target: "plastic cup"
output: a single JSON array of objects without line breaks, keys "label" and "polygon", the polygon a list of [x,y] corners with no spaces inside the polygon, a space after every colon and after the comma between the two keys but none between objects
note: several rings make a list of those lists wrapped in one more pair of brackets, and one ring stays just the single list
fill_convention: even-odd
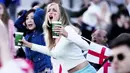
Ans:
[{"label": "plastic cup", "polygon": [[21,46],[22,44],[20,43],[20,39],[21,41],[23,37],[23,33],[21,32],[15,32],[15,45],[17,46]]},{"label": "plastic cup", "polygon": [[52,21],[52,32],[53,38],[58,38],[59,36],[59,34],[55,33],[53,30],[55,27],[61,25],[61,22],[59,21]]}]

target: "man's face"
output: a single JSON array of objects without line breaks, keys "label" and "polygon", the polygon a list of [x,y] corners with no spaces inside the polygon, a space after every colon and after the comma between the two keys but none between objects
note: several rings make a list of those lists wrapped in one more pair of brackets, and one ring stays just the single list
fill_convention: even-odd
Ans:
[{"label": "man's face", "polygon": [[[116,47],[111,50],[111,55],[110,58],[109,58],[112,63],[111,63],[112,66],[115,71],[115,73],[129,73],[130,72],[130,47],[126,46],[126,45],[121,45],[121,46]],[[110,58],[111,58],[111,59]]]},{"label": "man's face", "polygon": [[93,38],[91,40],[96,43],[99,44],[100,44],[102,45],[106,43],[106,38],[107,40],[106,36],[106,32],[101,30],[97,30],[93,33],[92,33],[91,37]]}]

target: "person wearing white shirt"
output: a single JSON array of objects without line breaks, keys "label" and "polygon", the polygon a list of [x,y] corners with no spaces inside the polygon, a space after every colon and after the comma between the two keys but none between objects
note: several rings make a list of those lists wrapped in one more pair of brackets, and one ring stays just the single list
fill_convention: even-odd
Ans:
[{"label": "person wearing white shirt", "polygon": [[88,9],[89,10],[87,10],[84,12],[81,20],[82,21],[81,25],[82,24],[81,28],[82,34],[82,36],[90,40],[91,39],[91,35],[94,30],[97,29],[98,25],[98,16],[99,16],[101,12],[100,5],[101,0],[92,0],[90,3],[90,5]]},{"label": "person wearing white shirt", "polygon": [[[89,44],[84,40],[82,38],[78,33],[74,30],[73,25],[71,25],[66,14],[65,9],[64,11],[63,7],[56,3],[51,3],[47,5],[47,7],[45,19],[43,26],[44,26],[44,31],[46,43],[46,46],[43,46],[35,44],[28,42],[23,39],[21,42],[23,42],[24,45],[30,48],[34,51],[35,51],[46,54],[55,58],[60,61],[62,66],[70,73],[96,73],[96,72],[95,68],[90,65],[83,55],[82,50],[88,51]],[[53,30],[51,22],[53,21],[60,21],[63,23],[59,26],[55,26]],[[59,36],[58,38],[53,38],[52,33],[53,32],[54,32],[60,35]]]},{"label": "person wearing white shirt", "polygon": [[33,73],[33,71],[31,65],[28,64],[25,60],[21,59],[14,60],[12,56],[11,57],[11,53],[9,47],[9,43],[8,34],[3,22],[0,20],[0,43],[1,41],[0,46],[0,65],[1,63],[0,69],[0,73]]},{"label": "person wearing white shirt", "polygon": [[111,14],[112,14],[110,10],[110,8],[107,2],[106,1],[102,1],[100,5],[101,11],[98,17],[99,27],[102,29],[107,30],[108,26],[110,26],[111,23],[110,18]]}]

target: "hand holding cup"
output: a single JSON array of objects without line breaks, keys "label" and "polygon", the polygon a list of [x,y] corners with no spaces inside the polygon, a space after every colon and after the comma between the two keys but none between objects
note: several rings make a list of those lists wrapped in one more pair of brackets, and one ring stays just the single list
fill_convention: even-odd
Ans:
[{"label": "hand holding cup", "polygon": [[52,27],[52,32],[53,38],[57,38],[61,35],[62,35],[66,37],[68,36],[68,34],[65,30],[63,26],[62,27],[61,22],[53,22]]}]

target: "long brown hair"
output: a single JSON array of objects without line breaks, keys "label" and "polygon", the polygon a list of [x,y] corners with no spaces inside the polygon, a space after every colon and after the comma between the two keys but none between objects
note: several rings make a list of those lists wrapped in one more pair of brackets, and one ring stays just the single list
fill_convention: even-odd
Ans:
[{"label": "long brown hair", "polygon": [[52,31],[51,26],[47,18],[47,12],[49,7],[53,5],[58,5],[60,12],[60,16],[59,20],[62,22],[62,26],[64,26],[64,27],[70,24],[70,22],[68,18],[68,16],[66,12],[62,6],[58,4],[53,2],[53,3],[48,4],[46,8],[46,11],[45,20],[43,24],[43,28],[45,35],[45,37],[46,45],[51,49],[56,45],[55,40],[56,39],[52,38]]},{"label": "long brown hair", "polygon": [[5,25],[6,24],[8,27],[8,21],[10,18],[5,6],[3,3],[0,3],[0,5],[2,5],[4,11],[1,19]]}]

